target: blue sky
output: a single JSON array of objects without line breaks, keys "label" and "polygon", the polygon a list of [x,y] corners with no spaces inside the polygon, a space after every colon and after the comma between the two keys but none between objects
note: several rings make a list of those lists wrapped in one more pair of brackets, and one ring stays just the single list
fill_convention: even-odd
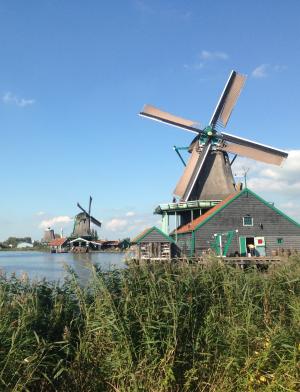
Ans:
[{"label": "blue sky", "polygon": [[151,103],[175,114],[207,124],[231,68],[248,75],[247,82],[227,127],[228,132],[293,152],[285,168],[279,169],[241,160],[235,165],[237,173],[245,165],[250,166],[249,184],[264,197],[276,202],[278,207],[300,219],[299,205],[300,186],[298,178],[300,157],[298,119],[300,96],[300,50],[299,29],[300,1],[281,1],[165,1],[131,0],[104,2],[97,1],[61,0],[28,1],[2,0],[0,4],[0,117],[1,146],[0,241],[11,235],[30,235],[36,239],[41,238],[44,226],[52,222],[57,230],[63,225],[67,234],[72,226],[71,219],[77,212],[76,201],[86,205],[90,194],[94,197],[93,212],[96,218],[104,220],[99,236],[112,238],[135,234],[146,225],[157,223],[158,217],[151,214],[157,204],[171,200],[173,191],[183,167],[172,149],[173,145],[188,145],[192,136],[181,130],[146,120],[136,116],[144,103]]}]

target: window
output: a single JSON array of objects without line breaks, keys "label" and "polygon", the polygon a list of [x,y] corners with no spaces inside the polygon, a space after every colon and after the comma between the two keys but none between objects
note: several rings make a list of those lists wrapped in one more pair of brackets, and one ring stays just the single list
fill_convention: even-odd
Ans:
[{"label": "window", "polygon": [[277,244],[283,244],[284,241],[283,238],[277,238]]},{"label": "window", "polygon": [[243,217],[243,226],[253,226],[253,218],[250,216],[247,216]]}]

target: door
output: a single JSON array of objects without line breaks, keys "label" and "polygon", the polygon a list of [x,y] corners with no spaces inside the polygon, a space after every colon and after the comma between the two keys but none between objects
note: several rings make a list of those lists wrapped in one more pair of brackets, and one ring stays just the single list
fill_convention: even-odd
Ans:
[{"label": "door", "polygon": [[222,236],[219,234],[217,234],[216,239],[216,248],[217,254],[218,256],[222,256]]},{"label": "door", "polygon": [[264,237],[255,237],[255,248],[257,256],[261,256],[262,257],[266,256],[265,240]]},{"label": "door", "polygon": [[240,247],[240,255],[244,257],[245,256],[247,256],[247,250],[246,241],[246,237],[239,237]]},{"label": "door", "polygon": [[222,252],[222,236],[219,234],[215,234],[215,238],[213,243],[212,246],[212,247],[216,253],[216,255],[220,256]]}]

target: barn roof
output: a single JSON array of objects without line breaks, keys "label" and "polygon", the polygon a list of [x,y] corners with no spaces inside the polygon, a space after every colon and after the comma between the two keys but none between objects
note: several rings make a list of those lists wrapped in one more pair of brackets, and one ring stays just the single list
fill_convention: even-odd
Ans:
[{"label": "barn roof", "polygon": [[47,245],[52,246],[60,246],[64,244],[67,240],[67,238],[57,238],[55,239],[48,243],[50,244]]},{"label": "barn roof", "polygon": [[149,234],[154,231],[156,231],[163,236],[164,236],[167,241],[170,242],[174,243],[174,239],[155,226],[153,226],[153,227],[145,229],[139,234],[131,241],[132,244],[141,242],[143,238],[144,238]]},{"label": "barn roof", "polygon": [[151,232],[149,231],[153,228],[147,228],[145,229],[135,237],[131,240],[131,243],[136,243],[149,232]]},{"label": "barn roof", "polygon": [[239,194],[235,193],[231,194],[226,198],[214,207],[210,209],[204,214],[195,219],[189,223],[181,227],[177,230],[177,234],[180,234],[192,231],[196,229],[200,224],[204,222],[210,217],[221,210],[222,209],[232,200],[238,196]]},{"label": "barn roof", "polygon": [[282,216],[287,219],[298,227],[300,227],[298,223],[278,209],[272,204],[266,201],[248,188],[244,188],[243,190],[237,193],[234,193],[230,195],[217,205],[209,210],[204,214],[195,219],[191,222],[181,227],[176,231],[171,234],[183,234],[189,232],[195,231],[214,216],[220,212],[235,200],[243,194],[247,192],[257,198],[257,199]]}]

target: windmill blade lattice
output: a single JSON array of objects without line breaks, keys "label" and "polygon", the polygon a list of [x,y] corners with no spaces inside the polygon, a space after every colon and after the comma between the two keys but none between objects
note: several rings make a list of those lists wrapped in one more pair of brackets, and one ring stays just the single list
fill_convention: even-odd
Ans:
[{"label": "windmill blade lattice", "polygon": [[195,144],[192,152],[191,158],[181,178],[174,191],[174,194],[182,198],[182,200],[188,200],[198,178],[204,165],[206,159],[211,148],[211,144],[207,143],[204,147],[201,154],[199,154],[198,148]]},{"label": "windmill blade lattice", "polygon": [[197,122],[173,115],[167,112],[161,110],[151,105],[144,105],[143,110],[139,114],[140,116],[147,117],[153,120],[165,123],[169,125],[184,129],[191,132],[198,134],[202,131],[196,127],[199,125]]},{"label": "windmill blade lattice", "polygon": [[222,133],[224,144],[221,149],[228,152],[246,157],[267,163],[277,165],[281,165],[289,155],[285,151],[281,150],[265,145],[261,144],[225,133]]},{"label": "windmill blade lattice", "polygon": [[219,125],[225,128],[235,105],[243,87],[246,79],[246,76],[239,74],[234,71],[232,71],[221,95],[217,105],[210,121],[210,125],[214,130],[217,125]]}]

